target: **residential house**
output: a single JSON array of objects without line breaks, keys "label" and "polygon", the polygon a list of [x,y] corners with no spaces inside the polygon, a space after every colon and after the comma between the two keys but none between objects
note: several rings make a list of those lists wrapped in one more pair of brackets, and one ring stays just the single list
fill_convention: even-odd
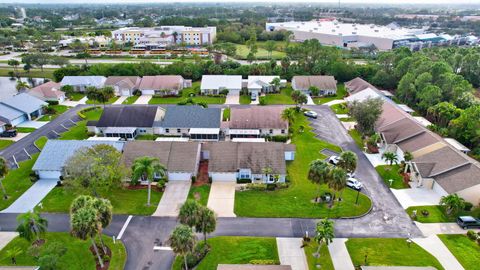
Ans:
[{"label": "residential house", "polygon": [[379,90],[371,84],[359,77],[357,77],[349,81],[344,84],[347,91],[350,95],[356,94],[356,93],[368,88],[375,90]]},{"label": "residential house", "polygon": [[233,94],[239,94],[242,87],[242,75],[203,75],[202,78],[201,85],[200,89],[202,94],[211,94],[216,95],[220,94],[222,90],[227,90]]},{"label": "residential house", "polygon": [[367,87],[367,88],[361,90],[354,93],[343,99],[347,102],[352,102],[356,101],[361,102],[367,100],[367,99],[380,98],[384,99],[384,96],[377,90],[376,89]]},{"label": "residential house", "polygon": [[[123,152],[123,160],[128,168],[132,166],[136,158],[147,156],[158,158],[161,164],[166,166],[169,181],[191,181],[191,177],[197,175],[200,158],[200,154],[201,144],[197,142],[166,142],[144,141],[130,141],[126,143]],[[158,178],[161,176],[156,173],[156,177]]]},{"label": "residential house", "polygon": [[13,126],[15,126],[23,122],[38,118],[43,114],[44,107],[49,104],[42,100],[30,95],[26,93],[21,93],[0,102],[0,121],[4,122]]},{"label": "residential house", "polygon": [[104,84],[106,86],[110,86],[114,88],[115,94],[117,96],[132,96],[134,91],[138,89],[141,79],[140,77],[136,76],[111,76],[106,79],[106,80]]},{"label": "residential house", "polygon": [[280,81],[280,86],[279,84],[278,88],[287,86],[286,85],[286,80],[280,80],[279,76],[248,76],[248,80],[243,80],[243,88],[246,88],[250,94],[256,94],[257,96],[261,93],[269,93],[274,92],[280,90],[275,87],[272,83],[275,78],[278,78]]},{"label": "residential house", "polygon": [[66,97],[64,92],[60,90],[62,84],[51,81],[48,82],[40,85],[39,85],[29,90],[28,91],[27,93],[31,95],[44,101],[57,101],[60,103],[64,101]]},{"label": "residential house", "polygon": [[103,144],[114,146],[118,151],[122,151],[124,142],[93,141],[87,140],[48,140],[43,148],[32,169],[39,177],[41,179],[58,179],[62,176],[65,175],[64,168],[68,160],[77,152],[83,148],[93,147],[94,145]]},{"label": "residential house", "polygon": [[315,87],[319,89],[319,96],[328,95],[332,95],[336,94],[337,88],[337,82],[333,76],[324,76],[319,75],[315,76],[294,76],[292,79],[292,89],[301,91],[304,93],[309,95],[311,94],[310,89],[311,87]]},{"label": "residential house", "polygon": [[266,107],[260,106],[253,106],[244,108],[238,107],[232,107],[230,113],[230,120],[224,124],[224,132],[230,139],[237,138],[256,138],[281,135],[288,136],[288,121],[283,119],[282,118],[283,107],[276,107],[270,106]]},{"label": "residential house", "polygon": [[98,121],[89,121],[87,124],[88,131],[107,137],[119,137],[123,139],[130,140],[134,139],[137,135],[146,134],[153,134],[153,123],[162,119],[164,115],[164,110],[157,106],[152,106],[144,105],[142,106],[119,106],[105,107],[103,113]]},{"label": "residential house", "polygon": [[191,87],[191,80],[185,80],[182,76],[178,75],[159,75],[155,76],[145,76],[142,78],[138,88],[144,95],[159,95],[163,96],[174,95],[179,95],[180,91],[186,87]]},{"label": "residential house", "polygon": [[154,133],[166,136],[173,136],[186,137],[192,140],[211,141],[218,141],[220,136],[221,112],[221,108],[204,108],[200,106],[168,106],[166,109],[165,115],[162,120],[154,123]]},{"label": "residential house", "polygon": [[254,182],[262,182],[266,183],[281,182],[285,182],[287,173],[286,166],[286,161],[292,161],[295,157],[295,145],[289,144],[269,142],[260,143],[254,142],[209,142],[203,144],[201,152],[202,159],[208,162],[208,172],[213,182],[221,181],[234,182],[238,179],[248,179]]},{"label": "residential house", "polygon": [[75,92],[85,92],[88,87],[92,87],[101,88],[105,85],[106,77],[102,76],[64,76],[61,82],[61,86],[64,86],[69,85],[73,87]]},{"label": "residential house", "polygon": [[0,133],[2,133],[6,131],[6,123],[1,121],[0,122]]}]

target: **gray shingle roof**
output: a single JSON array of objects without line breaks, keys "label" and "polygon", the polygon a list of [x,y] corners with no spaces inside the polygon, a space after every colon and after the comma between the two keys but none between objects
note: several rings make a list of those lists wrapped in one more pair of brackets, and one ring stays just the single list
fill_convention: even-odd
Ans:
[{"label": "gray shingle roof", "polygon": [[48,140],[41,152],[39,156],[32,169],[33,171],[42,170],[60,171],[68,160],[70,158],[79,150],[83,148],[87,148],[95,145],[102,144],[111,145],[121,152],[125,143],[123,142],[97,141],[79,140]]},{"label": "gray shingle roof", "polygon": [[22,93],[2,101],[0,103],[20,111],[24,113],[29,114],[37,110],[38,110],[44,106],[47,106],[48,104],[42,100],[25,93]]},{"label": "gray shingle roof", "polygon": [[104,84],[106,80],[106,77],[102,76],[66,76],[62,79],[61,84],[62,86],[66,85],[77,86],[88,86],[103,87]]},{"label": "gray shingle roof", "polygon": [[152,127],[155,120],[156,115],[159,108],[156,106],[123,106],[119,107],[106,107],[103,112],[97,124],[97,127]]},{"label": "gray shingle roof", "polygon": [[219,128],[221,121],[221,108],[204,108],[200,106],[167,106],[165,116],[163,120],[155,123],[155,126],[159,127],[172,128]]},{"label": "gray shingle roof", "polygon": [[24,113],[18,110],[14,109],[10,107],[0,103],[0,115],[1,117],[9,120],[13,120],[23,115],[24,115]]}]

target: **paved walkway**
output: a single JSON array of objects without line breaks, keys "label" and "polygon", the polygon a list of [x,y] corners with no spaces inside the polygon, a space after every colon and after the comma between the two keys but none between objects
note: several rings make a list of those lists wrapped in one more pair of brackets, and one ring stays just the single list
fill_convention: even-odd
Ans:
[{"label": "paved walkway", "polygon": [[236,105],[240,104],[240,96],[238,92],[232,93],[233,92],[229,92],[226,97],[225,104],[229,104]]},{"label": "paved walkway", "polygon": [[126,96],[121,96],[112,104],[122,104],[128,97]]},{"label": "paved walkway", "polygon": [[[431,235],[442,234],[465,234],[466,232],[467,231],[458,226],[458,224],[454,223],[425,223],[415,222],[415,223],[420,230],[426,237]],[[473,230],[480,233],[480,229],[475,229]]]},{"label": "paved walkway", "polygon": [[309,95],[307,95],[307,104],[305,105],[316,105],[313,100],[311,96]]},{"label": "paved walkway", "polygon": [[308,270],[308,266],[305,253],[303,248],[301,248],[302,244],[302,238],[276,238],[278,253],[281,265],[290,265],[293,270]]},{"label": "paved walkway", "polygon": [[334,268],[334,269],[343,270],[355,270],[354,266],[347,249],[345,243],[348,239],[344,238],[334,238],[332,242],[328,247],[333,264]]},{"label": "paved walkway", "polygon": [[133,103],[136,104],[141,104],[145,105],[149,103],[150,99],[154,96],[150,95],[142,95]]},{"label": "paved walkway", "polygon": [[1,212],[4,213],[25,213],[33,210],[36,205],[41,202],[46,195],[56,186],[58,179],[40,179],[34,183],[34,184],[6,209]]},{"label": "paved walkway", "polygon": [[333,100],[328,102],[322,105],[324,105],[331,106],[337,104],[345,103],[346,101],[342,99],[337,99],[339,100]]},{"label": "paved walkway", "polygon": [[218,217],[237,217],[234,213],[234,205],[235,189],[236,183],[228,182],[213,182],[211,186],[208,202],[207,206],[216,213]]},{"label": "paved walkway", "polygon": [[49,122],[45,121],[25,121],[25,122],[18,124],[17,127],[35,128],[36,129],[40,128]]},{"label": "paved walkway", "polygon": [[437,193],[432,189],[422,188],[410,188],[406,189],[391,189],[391,190],[401,205],[405,209],[411,206],[437,205],[438,205],[442,196]]},{"label": "paved walkway", "polygon": [[178,216],[179,210],[181,206],[187,199],[191,184],[191,181],[172,181],[168,182],[164,193],[156,210],[152,216],[171,216],[175,217]]},{"label": "paved walkway", "polygon": [[414,242],[423,248],[437,258],[437,259],[441,264],[445,270],[461,270],[465,269],[462,266],[449,250],[439,238],[435,235],[432,235],[426,238],[416,238],[412,239]]},{"label": "paved walkway", "polygon": [[0,232],[0,250],[2,250],[9,242],[15,238],[18,234],[17,232]]}]

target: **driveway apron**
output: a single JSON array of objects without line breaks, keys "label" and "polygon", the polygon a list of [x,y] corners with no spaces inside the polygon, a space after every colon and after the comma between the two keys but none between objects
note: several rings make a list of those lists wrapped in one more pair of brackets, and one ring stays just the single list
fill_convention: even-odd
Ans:
[{"label": "driveway apron", "polygon": [[300,247],[302,246],[302,238],[276,238],[278,253],[281,265],[290,265],[293,270],[308,270],[307,262],[304,249]]},{"label": "driveway apron", "polygon": [[41,202],[46,195],[56,186],[58,179],[41,179],[37,181],[24,193],[6,209],[1,212],[4,213],[25,213],[33,210],[36,205]]},{"label": "driveway apron", "polygon": [[211,209],[216,213],[218,217],[237,217],[234,213],[234,205],[235,189],[236,183],[226,182],[213,182],[211,188],[210,192],[207,206]]},{"label": "driveway apron", "polygon": [[191,183],[190,181],[170,181],[167,185],[165,191],[155,212],[152,216],[164,216],[169,217],[167,216],[173,217],[178,216],[179,210],[181,206],[186,200],[190,189]]}]

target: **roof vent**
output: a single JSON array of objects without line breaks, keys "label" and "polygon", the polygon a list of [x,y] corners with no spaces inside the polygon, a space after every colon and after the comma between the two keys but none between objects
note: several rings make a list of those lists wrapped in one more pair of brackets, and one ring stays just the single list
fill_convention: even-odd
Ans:
[{"label": "roof vent", "polygon": [[332,32],[335,32],[337,30],[333,29],[332,28]]},{"label": "roof vent", "polygon": [[373,31],[378,33],[379,31],[380,30],[376,29]]}]

